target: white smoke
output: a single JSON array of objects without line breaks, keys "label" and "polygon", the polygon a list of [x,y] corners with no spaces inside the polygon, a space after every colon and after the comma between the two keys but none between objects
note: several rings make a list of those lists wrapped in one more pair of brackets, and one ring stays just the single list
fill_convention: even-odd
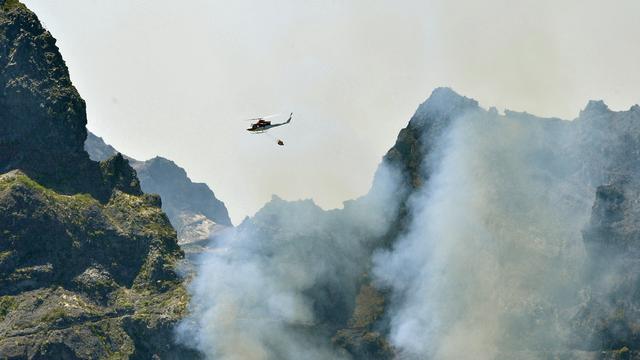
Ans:
[{"label": "white smoke", "polygon": [[585,181],[570,171],[569,157],[558,144],[566,143],[570,149],[571,141],[559,120],[535,120],[503,116],[478,110],[456,119],[436,147],[435,155],[425,156],[424,176],[432,175],[428,184],[409,199],[413,220],[407,232],[395,242],[393,249],[376,253],[374,271],[380,285],[392,289],[394,305],[390,310],[391,340],[401,355],[410,358],[457,359],[493,359],[502,352],[562,348],[567,329],[558,309],[569,309],[578,302],[579,276],[585,255],[580,232],[587,220],[593,199],[593,190],[583,185]]},{"label": "white smoke", "polygon": [[370,256],[376,240],[386,232],[391,220],[395,218],[398,180],[384,165],[377,173],[375,184],[377,191],[355,201],[345,203],[345,209],[325,212],[309,200],[288,202],[275,198],[252,218],[214,241],[215,251],[201,255],[201,264],[191,285],[191,316],[181,324],[178,334],[182,341],[200,350],[210,359],[339,359],[349,357],[343,350],[336,350],[330,341],[340,323],[346,323],[352,311],[358,280],[369,264]]}]

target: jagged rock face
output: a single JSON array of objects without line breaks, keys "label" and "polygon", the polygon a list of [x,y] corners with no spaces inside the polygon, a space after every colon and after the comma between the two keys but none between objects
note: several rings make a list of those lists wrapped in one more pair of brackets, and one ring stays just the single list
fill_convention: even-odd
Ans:
[{"label": "jagged rock face", "polygon": [[577,140],[581,145],[581,151],[592,160],[590,171],[596,181],[591,185],[595,187],[621,180],[627,180],[636,176],[640,170],[640,107],[636,105],[632,106],[629,110],[616,112],[612,111],[601,101],[591,101],[580,114],[579,118],[571,122]]},{"label": "jagged rock face", "polygon": [[142,192],[139,181],[133,168],[129,164],[128,160],[124,159],[122,155],[118,153],[112,157],[100,163],[100,167],[103,177],[110,188],[119,190],[132,195],[142,195]]},{"label": "jagged rock face", "polygon": [[[223,202],[217,199],[209,187],[205,184],[192,182],[187,175],[185,170],[170,160],[161,157],[157,157],[146,161],[140,161],[126,157],[136,171],[143,191],[147,193],[156,193],[162,197],[162,207],[178,233],[180,244],[184,245],[208,240],[212,235],[226,227],[232,226],[227,210]],[[92,159],[98,161],[103,160],[118,153],[116,149],[105,143],[103,139],[89,132],[85,146]]]},{"label": "jagged rock face", "polygon": [[176,280],[176,275],[169,268],[153,267],[142,278],[146,257],[155,253],[162,255],[161,259],[178,258],[179,250],[174,240],[175,235],[165,216],[157,206],[159,201],[155,195],[133,196],[117,190],[109,203],[104,205],[87,195],[65,196],[43,187],[19,171],[13,171],[0,176],[0,227],[4,235],[0,250],[3,255],[0,265],[0,295],[13,295],[28,290],[55,285],[74,287],[83,292],[82,274],[99,268],[107,278],[97,282],[113,285],[102,290],[108,292],[119,286],[132,287],[134,282],[155,284],[156,280]]},{"label": "jagged rock face", "polygon": [[632,183],[628,181],[617,181],[606,185],[598,186],[596,194],[596,199],[592,211],[591,220],[584,232],[584,240],[588,251],[592,257],[616,257],[625,256],[629,258],[640,258],[640,249],[637,242],[640,237],[640,208],[634,204],[640,194],[637,182]]},{"label": "jagged rock face", "polygon": [[0,173],[15,169],[20,169],[38,182],[64,193],[86,192],[104,200],[111,194],[102,184],[98,165],[90,161],[83,149],[86,132],[86,119],[85,104],[71,83],[66,66],[50,33],[43,29],[35,15],[15,1],[8,1],[3,6],[3,10],[0,15],[0,109]]},{"label": "jagged rock face", "polygon": [[35,15],[17,1],[0,1],[0,174],[0,358],[37,359],[153,358],[193,358],[199,355],[174,344],[172,326],[185,314],[188,297],[175,269],[183,254],[177,244],[176,234],[162,210],[159,196],[143,194],[134,170],[123,156],[118,154],[99,163],[91,161],[83,148],[86,135],[84,103],[71,83],[67,69],[50,34],[41,27]]},{"label": "jagged rock face", "polygon": [[172,325],[184,314],[187,297],[173,268],[181,255],[173,230],[158,206],[160,201],[154,195],[134,196],[117,190],[106,206],[88,195],[62,195],[40,185],[19,171],[13,171],[0,176],[0,303],[3,308],[0,318],[0,354],[12,358],[96,358],[126,358],[138,352],[142,358],[156,354],[176,357],[171,332]]},{"label": "jagged rock face", "polygon": [[[401,171],[406,178],[406,183],[415,189],[419,187],[426,181],[422,167],[425,163],[424,154],[430,153],[439,138],[454,119],[468,112],[479,109],[478,104],[475,100],[460,96],[448,88],[437,88],[425,102],[420,105],[410,120],[408,126],[401,130],[393,147],[388,151],[382,160],[391,164]],[[376,191],[375,182],[372,191]]]},{"label": "jagged rock face", "polygon": [[640,196],[640,183],[635,179],[615,181],[598,187],[590,221],[583,234],[586,249],[593,264],[586,275],[591,285],[587,304],[581,308],[574,320],[576,332],[580,339],[576,341],[578,346],[590,349],[614,349],[626,346],[636,350],[640,344],[640,265],[637,261],[640,257],[640,207],[636,201]]}]

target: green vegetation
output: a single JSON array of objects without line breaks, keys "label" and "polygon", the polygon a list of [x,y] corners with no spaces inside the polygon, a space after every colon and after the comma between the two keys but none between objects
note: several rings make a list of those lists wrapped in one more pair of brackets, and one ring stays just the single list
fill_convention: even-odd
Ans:
[{"label": "green vegetation", "polygon": [[[18,240],[30,236],[38,240],[50,225],[63,227],[65,231],[53,235],[58,248],[45,254],[37,253],[37,243],[33,243],[34,253],[46,257],[46,266],[15,268],[12,276],[39,274],[52,269],[59,274],[68,271],[79,274],[70,281],[81,290],[73,293],[61,283],[39,291],[36,299],[31,295],[21,294],[17,298],[28,303],[18,316],[25,317],[36,311],[41,315],[25,323],[25,328],[38,327],[51,330],[62,320],[72,323],[79,336],[89,336],[98,340],[92,351],[99,351],[101,358],[124,359],[137,351],[137,342],[122,321],[128,316],[151,332],[166,331],[167,321],[174,322],[186,315],[189,298],[184,286],[172,270],[181,254],[174,231],[161,209],[140,196],[133,195],[117,190],[106,205],[85,194],[64,195],[43,186],[20,171],[0,175],[0,193],[7,198],[15,196],[30,198],[26,208],[12,208],[10,201],[4,216],[0,213],[0,222],[11,223],[27,214],[35,214],[42,223],[29,227],[29,232],[22,234],[11,228],[7,236],[18,236]],[[86,259],[87,255],[103,259],[97,268],[87,272],[67,259]],[[3,299],[1,303],[2,317],[13,309],[15,302]],[[0,253],[0,259],[11,257],[14,249]],[[131,253],[132,241],[137,243],[138,252]],[[129,283],[131,274],[136,276],[133,284]]]},{"label": "green vegetation", "polygon": [[3,296],[1,297],[0,298],[0,321],[3,321],[8,314],[17,307],[17,302],[14,297],[8,296]]},{"label": "green vegetation", "polygon": [[[4,252],[0,252],[0,263],[1,263],[13,253],[10,251],[2,251]],[[8,239],[10,234],[8,231],[5,231],[4,234]]]},{"label": "green vegetation", "polygon": [[630,349],[626,346],[623,346],[623,347],[613,352],[615,360],[616,359],[623,360],[627,360],[631,358],[631,353]]},{"label": "green vegetation", "polygon": [[56,321],[65,317],[66,313],[64,309],[59,307],[55,308],[44,316],[42,317],[42,321],[46,323],[52,323]]},{"label": "green vegetation", "polygon": [[3,5],[2,6],[2,10],[6,11],[10,11],[14,9],[19,7],[24,8],[26,8],[20,1],[16,0],[5,0]]},{"label": "green vegetation", "polygon": [[372,325],[384,312],[384,297],[371,285],[367,284],[362,286],[359,293],[356,298],[356,305],[351,319],[349,325],[354,328],[364,328]]},{"label": "green vegetation", "polygon": [[23,173],[18,171],[6,174],[0,177],[0,190],[4,190],[11,186],[15,186],[22,185],[34,191],[35,192],[43,194],[48,200],[61,203],[64,205],[69,206],[73,209],[77,209],[92,205],[99,205],[98,201],[88,194],[63,195],[56,192],[41,185]]},{"label": "green vegetation", "polygon": [[[105,358],[110,360],[123,359],[129,359],[131,354],[134,353],[134,347],[132,342],[123,330],[119,328],[118,321],[110,320],[105,320],[91,323],[88,327],[92,335],[97,338],[106,350]],[[118,344],[118,347],[113,345]]]}]

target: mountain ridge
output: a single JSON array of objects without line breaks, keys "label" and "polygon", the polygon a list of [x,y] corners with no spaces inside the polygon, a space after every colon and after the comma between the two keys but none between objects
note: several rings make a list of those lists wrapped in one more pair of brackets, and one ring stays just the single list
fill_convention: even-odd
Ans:
[{"label": "mountain ridge", "polygon": [[[140,161],[125,155],[136,172],[140,180],[142,190],[147,193],[157,193],[162,197],[163,201],[162,207],[169,217],[172,224],[178,232],[180,244],[184,245],[208,240],[212,236],[226,227],[233,226],[224,203],[216,198],[215,194],[205,183],[193,183],[184,169],[180,167],[171,160],[158,156],[145,161]],[[89,132],[85,144],[85,148],[93,160],[103,160],[118,153],[116,149],[105,143],[103,139]]]},{"label": "mountain ridge", "polygon": [[175,231],[160,208],[161,202],[157,195],[143,194],[134,170],[125,158],[118,154],[100,162],[91,161],[84,149],[86,134],[85,104],[72,83],[64,61],[51,34],[42,27],[36,16],[17,0],[0,2],[0,149],[0,357],[15,359],[61,359],[198,358],[199,354],[173,341],[173,326],[187,313],[188,295],[176,268],[185,256],[178,245]]}]

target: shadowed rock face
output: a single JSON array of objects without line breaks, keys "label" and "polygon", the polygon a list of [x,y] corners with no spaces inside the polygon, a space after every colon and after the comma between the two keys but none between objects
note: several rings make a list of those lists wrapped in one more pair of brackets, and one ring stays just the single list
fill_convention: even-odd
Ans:
[{"label": "shadowed rock face", "polygon": [[84,150],[86,116],[84,103],[71,83],[67,69],[51,35],[43,29],[35,15],[18,1],[0,1],[0,184],[0,358],[37,359],[153,358],[191,358],[199,355],[174,344],[172,326],[185,314],[188,298],[182,283],[173,268],[184,255],[177,244],[176,234],[160,207],[159,196],[143,194],[134,170],[119,153],[99,163],[92,161]]},{"label": "shadowed rock face", "polygon": [[[427,100],[419,106],[406,128],[401,130],[393,147],[388,151],[383,160],[400,169],[406,179],[406,183],[414,189],[419,187],[429,179],[424,179],[422,167],[425,163],[423,155],[431,153],[438,140],[453,120],[469,111],[475,111],[479,109],[477,101],[459,95],[448,88],[437,88]],[[375,182],[372,191],[376,191]]]},{"label": "shadowed rock face", "polygon": [[146,161],[133,163],[133,166],[139,175],[144,191],[150,193],[159,193],[167,204],[165,210],[171,219],[178,218],[183,214],[188,213],[201,214],[220,225],[231,226],[231,222],[225,204],[218,200],[206,184],[191,182],[185,171],[170,160],[161,157],[157,157]]},{"label": "shadowed rock face", "polygon": [[[102,161],[111,157],[119,153],[117,150],[111,146],[105,143],[103,139],[88,131],[84,146],[85,150],[93,161]],[[132,160],[131,158],[127,157],[127,159]]]},{"label": "shadowed rock face", "polygon": [[0,91],[0,124],[0,172],[19,169],[40,183],[64,193],[82,192],[91,194],[104,202],[110,194],[109,188],[102,183],[99,166],[90,161],[83,148],[86,132],[85,126],[86,122],[85,104],[71,83],[67,69],[51,34],[41,26],[36,16],[15,1],[7,1],[2,6],[4,10],[0,24],[0,83],[2,87]]},{"label": "shadowed rock face", "polygon": [[[143,191],[147,193],[159,194],[162,198],[162,207],[177,231],[180,244],[187,244],[200,241],[208,240],[211,235],[225,227],[232,226],[227,210],[223,202],[217,199],[209,187],[205,184],[192,182],[187,175],[185,170],[170,160],[160,157],[156,157],[146,161],[140,161],[126,157],[136,171]],[[117,154],[117,150],[105,143],[103,139],[89,132],[85,145],[85,148],[93,160],[100,161]]]}]

